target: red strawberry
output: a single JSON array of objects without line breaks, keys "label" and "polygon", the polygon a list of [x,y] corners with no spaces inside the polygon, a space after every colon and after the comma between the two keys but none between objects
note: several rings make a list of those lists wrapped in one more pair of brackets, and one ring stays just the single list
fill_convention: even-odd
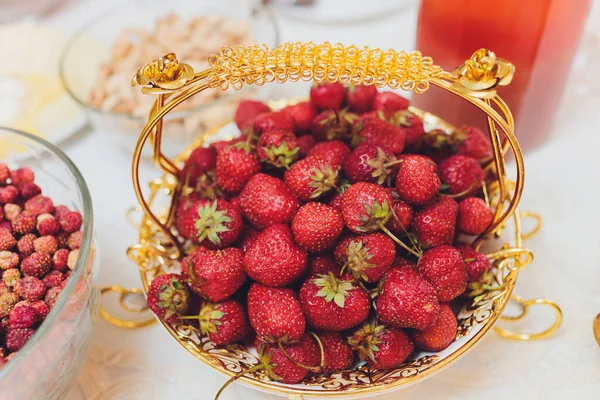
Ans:
[{"label": "red strawberry", "polygon": [[327,162],[332,166],[341,167],[346,157],[350,154],[350,150],[348,146],[343,142],[339,140],[331,140],[318,143],[308,152],[307,156],[314,156],[319,157]]},{"label": "red strawberry", "polygon": [[42,195],[39,195],[29,199],[25,202],[24,209],[31,213],[35,217],[47,213],[51,214],[54,213],[55,209],[54,205],[51,199]]},{"label": "red strawberry", "polygon": [[254,134],[259,136],[265,132],[272,130],[295,131],[295,123],[293,118],[287,113],[283,111],[275,111],[271,112],[267,112],[257,115],[254,120],[253,126]]},{"label": "red strawberry", "polygon": [[417,265],[418,272],[436,289],[439,302],[448,302],[462,294],[465,290],[467,286],[468,277],[465,269],[465,265],[461,254],[456,248],[446,245],[443,245],[433,248],[425,252],[419,261]]},{"label": "red strawberry", "polygon": [[32,182],[35,180],[35,175],[32,169],[28,167],[23,167],[18,169],[10,171],[11,184],[16,185],[23,183]]},{"label": "red strawberry", "polygon": [[367,291],[358,285],[349,274],[341,278],[336,277],[331,271],[328,274],[315,275],[306,280],[300,290],[299,299],[308,324],[318,330],[341,331],[355,327],[368,318],[370,309],[370,299]]},{"label": "red strawberry", "polygon": [[297,139],[300,149],[298,153],[300,158],[302,158],[306,157],[308,153],[314,146],[316,142],[314,137],[310,134],[306,134],[301,136]]},{"label": "red strawberry", "polygon": [[39,186],[32,182],[26,182],[18,185],[18,189],[21,197],[25,200],[41,194],[41,189]]},{"label": "red strawberry", "polygon": [[262,364],[268,377],[272,380],[278,381],[287,384],[292,384],[300,382],[308,374],[309,370],[318,365],[320,360],[320,352],[313,337],[309,334],[305,334],[298,343],[291,343],[283,346],[283,351],[278,345],[272,344],[266,345],[259,353]]},{"label": "red strawberry", "polygon": [[455,155],[442,160],[439,165],[439,171],[442,181],[447,184],[451,193],[457,195],[469,195],[477,192],[483,182],[485,173],[480,166],[477,160],[473,158],[461,155]]},{"label": "red strawberry", "polygon": [[9,314],[8,324],[10,329],[29,328],[33,326],[37,321],[37,316],[35,310],[29,306],[23,305],[21,306],[17,306],[12,309]]},{"label": "red strawberry", "polygon": [[345,370],[349,368],[354,360],[354,354],[351,347],[344,339],[339,332],[321,332],[317,334],[323,346],[324,364],[322,369],[322,373],[328,374],[339,371]]},{"label": "red strawberry", "polygon": [[331,194],[327,203],[329,205],[339,211],[341,211],[342,196],[346,189],[352,185],[345,179],[341,178],[339,181],[335,192]]},{"label": "red strawberry", "polygon": [[227,345],[242,340],[247,336],[250,326],[244,308],[236,301],[231,299],[220,303],[203,302],[198,317],[201,332],[209,337],[212,342],[218,345]]},{"label": "red strawberry", "polygon": [[299,156],[298,153],[300,149],[297,139],[293,132],[280,130],[269,130],[260,136],[257,146],[257,154],[260,160],[269,164],[277,168],[289,168],[292,163],[296,161]]},{"label": "red strawberry", "polygon": [[203,174],[216,168],[216,159],[217,155],[214,148],[208,148],[200,147],[193,150],[188,158],[185,162],[183,167],[180,172],[179,177],[180,182],[184,182],[189,187],[193,188],[197,186],[199,180]]},{"label": "red strawberry", "polygon": [[[60,286],[65,279],[65,277],[63,273],[57,270],[52,270],[44,277],[42,282],[45,286],[49,288],[51,287]],[[33,277],[28,277],[31,278]]]},{"label": "red strawberry", "polygon": [[468,197],[461,201],[458,206],[457,226],[460,231],[468,235],[480,235],[489,227],[493,219],[494,215],[483,199],[474,197]]},{"label": "red strawberry", "polygon": [[455,340],[457,331],[457,320],[452,310],[448,304],[441,304],[439,312],[432,325],[425,329],[420,331],[416,331],[413,336],[416,346],[423,350],[436,352],[445,349]]},{"label": "red strawberry", "polygon": [[441,197],[438,202],[429,205],[416,212],[413,219],[412,230],[420,244],[425,247],[433,247],[442,244],[451,244],[455,234],[455,227],[458,209],[458,206],[455,200],[449,197]]},{"label": "red strawberry", "polygon": [[364,86],[356,86],[352,85],[348,88],[347,95],[347,102],[349,107],[351,111],[361,114],[372,110],[374,100],[378,93],[377,89],[374,85]]},{"label": "red strawberry", "polygon": [[312,121],[316,115],[316,111],[310,102],[301,102],[294,105],[288,106],[281,110],[291,116],[294,121],[296,129],[296,133],[300,134],[309,132],[311,127]]},{"label": "red strawberry", "polygon": [[322,83],[313,85],[310,90],[310,101],[315,108],[319,110],[331,109],[340,110],[344,102],[346,95],[346,90],[342,84],[338,82],[332,83]]},{"label": "red strawberry", "polygon": [[290,230],[286,225],[278,224],[265,228],[258,236],[255,241],[245,254],[243,258],[244,269],[252,279],[261,283],[267,286],[285,286],[299,278],[305,272],[307,261],[307,255],[294,242]]},{"label": "red strawberry", "polygon": [[361,143],[369,143],[380,147],[393,154],[398,154],[403,151],[405,144],[405,133],[401,128],[379,118],[368,118],[354,124],[353,129],[353,136],[352,143],[354,147]]},{"label": "red strawberry", "polygon": [[343,168],[345,174],[349,181],[353,183],[360,182],[369,182],[383,185],[387,183],[391,180],[395,158],[393,155],[387,152],[382,148],[370,143],[363,143],[358,146],[346,157]]},{"label": "red strawberry", "polygon": [[10,223],[20,215],[22,211],[21,207],[18,205],[13,203],[9,203],[4,205],[3,209],[4,217],[7,220],[3,222],[11,225],[11,233],[15,232]]},{"label": "red strawberry", "polygon": [[6,251],[11,250],[15,246],[17,245],[17,241],[8,229],[0,228],[0,251]]},{"label": "red strawberry", "polygon": [[353,350],[358,352],[360,359],[368,362],[371,367],[377,369],[392,369],[401,365],[414,350],[414,344],[410,337],[401,330],[393,328],[388,328],[373,321],[364,324],[354,332],[352,336],[347,339]]},{"label": "red strawberry", "polygon": [[479,161],[487,160],[493,156],[493,150],[489,138],[479,129],[473,126],[463,126],[451,134],[452,142],[456,153],[473,158]]},{"label": "red strawberry", "polygon": [[217,183],[225,192],[234,194],[240,192],[244,186],[250,179],[254,175],[260,171],[260,163],[256,155],[246,146],[233,145],[225,148],[218,153],[216,165]]},{"label": "red strawberry", "polygon": [[155,313],[158,318],[166,322],[174,322],[181,316],[187,312],[191,299],[191,295],[187,286],[184,282],[181,275],[177,274],[163,274],[154,278],[151,283],[148,290],[147,300],[149,308]]},{"label": "red strawberry", "polygon": [[0,187],[0,205],[12,203],[16,201],[19,195],[19,191],[18,191],[17,187],[16,187],[12,185],[7,185],[9,186]]},{"label": "red strawberry", "polygon": [[401,128],[405,135],[405,143],[407,146],[415,144],[422,138],[425,133],[423,122],[421,118],[408,110],[403,110],[394,113],[390,118],[391,123]]},{"label": "red strawberry", "polygon": [[469,278],[469,282],[477,282],[486,270],[487,271],[490,267],[490,263],[486,255],[479,252],[473,249],[470,245],[464,243],[460,243],[455,247],[460,251],[465,263],[466,272]]},{"label": "red strawberry", "polygon": [[[51,256],[55,253],[58,248],[57,239],[53,236],[42,236],[34,240],[34,250],[39,253],[43,253],[47,254]],[[73,232],[70,237],[78,234],[82,235],[82,232]],[[80,247],[81,238],[79,238],[79,242],[77,246],[72,248],[74,249]],[[70,241],[74,242],[78,239],[76,238]],[[74,246],[78,243],[73,243]]]},{"label": "red strawberry", "polygon": [[393,268],[409,268],[417,270],[416,269],[416,263],[410,260],[401,257],[397,257],[392,267]]},{"label": "red strawberry", "polygon": [[243,252],[245,254],[248,250],[253,244],[258,236],[260,232],[256,230],[249,226],[244,226],[242,232],[242,236],[240,246],[239,246]]},{"label": "red strawberry", "polygon": [[262,102],[254,100],[244,100],[240,102],[236,111],[234,119],[237,126],[241,132],[246,131],[252,127],[255,117],[260,114],[269,112],[270,108]]},{"label": "red strawberry", "polygon": [[61,216],[58,221],[63,231],[67,233],[72,233],[80,230],[83,223],[83,219],[80,213],[76,211],[70,211]]},{"label": "red strawberry", "polygon": [[45,274],[49,272],[52,266],[52,259],[48,254],[34,252],[34,253],[24,259],[21,264],[21,269],[24,274],[29,276],[33,276],[37,278],[42,278]]},{"label": "red strawberry", "polygon": [[439,311],[439,305],[435,288],[413,269],[400,267],[392,269],[387,272],[379,285],[379,295],[376,300],[376,306],[377,312],[382,322],[396,328],[404,328],[425,329],[433,323]]},{"label": "red strawberry", "polygon": [[394,199],[392,207],[392,214],[388,222],[387,227],[394,233],[398,235],[402,235],[408,231],[411,225],[413,220],[414,212],[413,208],[407,203],[402,200]]},{"label": "red strawberry", "polygon": [[348,140],[351,138],[352,127],[354,123],[358,118],[356,114],[350,113],[344,110],[339,111],[335,110],[325,110],[316,116],[311,123],[311,132],[317,141],[333,140],[337,139]]},{"label": "red strawberry", "polygon": [[321,252],[329,249],[334,245],[341,233],[344,227],[343,219],[339,211],[327,205],[321,203],[309,202],[302,206],[294,217],[291,227],[295,241],[299,247],[308,252]]},{"label": "red strawberry", "polygon": [[318,157],[311,156],[297,162],[290,169],[285,172],[284,177],[285,182],[292,191],[300,200],[309,201],[318,198],[336,188],[339,176],[337,168],[331,165],[324,160]]},{"label": "red strawberry", "polygon": [[298,200],[294,194],[283,181],[269,175],[259,173],[252,177],[245,186],[240,195],[240,201],[242,213],[256,229],[263,229],[271,225],[290,222],[300,205]]},{"label": "red strawberry", "polygon": [[16,329],[11,329],[7,332],[5,340],[7,349],[12,352],[16,352],[20,350],[29,340],[35,332],[35,330],[31,328],[20,328]]},{"label": "red strawberry", "polygon": [[224,248],[229,246],[237,240],[241,233],[242,229],[242,219],[240,210],[224,200],[220,199],[211,200],[207,199],[202,199],[193,204],[189,209],[177,216],[177,227],[179,232],[182,236],[206,247],[211,249]]},{"label": "red strawberry", "polygon": [[220,302],[232,296],[244,283],[247,277],[242,264],[243,256],[242,251],[236,248],[229,248],[217,250],[211,250],[200,247],[182,260],[182,275],[186,281],[190,282],[190,288],[199,295],[213,302]]},{"label": "red strawberry", "polygon": [[354,276],[367,282],[375,282],[379,281],[394,262],[396,253],[394,243],[389,237],[381,233],[372,233],[367,235],[355,236],[349,236],[339,241],[334,253],[337,261],[341,264],[347,266]]},{"label": "red strawberry", "polygon": [[68,257],[70,253],[69,250],[63,248],[56,251],[52,257],[53,264],[53,268],[56,270],[64,272],[68,269]]},{"label": "red strawberry", "polygon": [[379,110],[386,111],[392,113],[403,110],[407,109],[409,105],[409,101],[403,97],[393,92],[381,92],[376,95],[373,101],[373,106],[374,110]]},{"label": "red strawberry", "polygon": [[391,216],[391,209],[393,202],[391,195],[382,187],[375,184],[363,182],[359,182],[350,186],[344,193],[342,197],[341,211],[346,225],[352,231],[359,234],[371,232],[379,230],[381,225],[385,225]]},{"label": "red strawberry", "polygon": [[37,217],[36,222],[37,220],[36,228],[38,232],[42,237],[47,235],[54,236],[58,234],[61,229],[60,225],[58,221],[55,217],[50,214],[42,214]]},{"label": "red strawberry", "polygon": [[319,274],[326,274],[330,271],[339,276],[341,268],[331,256],[323,254],[324,255],[316,255],[313,259],[309,261],[308,267],[306,272],[308,276]]},{"label": "red strawberry", "polygon": [[267,287],[257,283],[253,283],[248,293],[248,314],[251,325],[257,333],[257,339],[263,342],[280,342],[285,343],[300,340],[305,331],[306,321],[301,307],[294,292],[290,289],[286,288],[277,288]]},{"label": "red strawberry", "polygon": [[210,143],[209,147],[216,151],[217,155],[223,150],[228,147],[233,145],[242,146],[242,144],[247,142],[249,143],[253,136],[246,134],[242,134],[241,136],[237,137],[227,140],[218,141]]},{"label": "red strawberry", "polygon": [[433,200],[439,191],[441,186],[440,179],[437,174],[437,166],[430,158],[419,155],[410,154],[399,157],[402,161],[398,168],[395,184],[396,189],[401,198],[411,204],[418,205],[423,205],[428,203]]},{"label": "red strawberry", "polygon": [[34,231],[36,227],[36,217],[31,213],[27,211],[22,211],[16,218],[12,219],[11,224],[14,232],[20,235],[28,234]]}]

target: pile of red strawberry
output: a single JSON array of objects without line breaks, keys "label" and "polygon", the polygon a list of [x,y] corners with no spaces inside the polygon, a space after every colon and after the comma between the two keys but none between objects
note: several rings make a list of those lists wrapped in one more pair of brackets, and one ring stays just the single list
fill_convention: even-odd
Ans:
[{"label": "pile of red strawberry", "polygon": [[470,236],[482,234],[493,220],[493,214],[480,195],[485,174],[480,165],[493,156],[488,138],[476,128],[466,126],[449,134],[436,130],[425,132],[421,118],[408,110],[409,101],[392,92],[379,93],[374,86],[349,87],[337,83],[316,85],[311,89],[309,102],[302,102],[274,112],[261,101],[243,101],[234,116],[242,135],[238,138],[194,150],[181,171],[182,189],[177,205],[176,231],[193,249],[182,261],[182,274],[166,274],[153,279],[148,295],[149,306],[163,321],[198,320],[201,330],[216,344],[223,345],[240,341],[254,341],[269,378],[286,383],[300,382],[308,373],[329,373],[349,368],[358,359],[368,362],[372,368],[389,369],[399,366],[417,348],[428,351],[441,351],[454,341],[458,324],[449,303],[464,294],[469,282],[475,282],[489,266],[487,258],[466,244]]},{"label": "pile of red strawberry", "polygon": [[0,285],[0,368],[24,346],[47,316],[64,288],[77,259],[82,239],[82,215],[78,212],[69,210],[65,205],[54,206],[52,199],[43,195],[41,189],[35,182],[34,172],[26,167],[12,170],[4,163],[0,162],[0,272],[1,276]]}]

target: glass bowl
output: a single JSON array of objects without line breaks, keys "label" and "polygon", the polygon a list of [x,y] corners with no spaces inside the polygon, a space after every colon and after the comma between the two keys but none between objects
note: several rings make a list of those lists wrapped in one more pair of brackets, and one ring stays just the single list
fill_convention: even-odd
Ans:
[{"label": "glass bowl", "polygon": [[[111,53],[113,45],[121,33],[126,29],[145,28],[153,31],[157,25],[158,20],[169,15],[174,15],[186,20],[202,17],[225,17],[248,22],[250,34],[255,42],[276,46],[279,42],[279,33],[273,17],[267,8],[259,6],[253,8],[248,3],[234,0],[175,0],[167,1],[145,0],[133,0],[120,3],[105,13],[94,18],[72,37],[66,46],[60,60],[59,71],[62,82],[70,96],[86,110],[91,122],[101,134],[109,135],[122,148],[131,154],[147,118],[148,107],[138,107],[139,112],[120,112],[104,110],[90,102],[90,94],[103,65],[112,59]],[[232,92],[220,97],[218,101],[210,101],[193,109],[173,113],[165,124],[165,145],[163,149],[166,155],[174,156],[184,149],[206,127],[213,126],[227,118],[229,114],[228,109],[235,110],[235,100],[249,95],[247,91]],[[139,88],[132,88],[129,82],[137,70],[127,72],[118,86],[118,90],[139,91]],[[149,62],[171,51],[177,52],[177,46],[164,50],[158,42],[153,54],[145,62]],[[164,41],[177,45],[177,38],[170,38]],[[191,124],[192,129],[181,129],[187,124]],[[200,121],[207,120],[211,120],[204,125]],[[182,58],[181,62],[190,62]],[[218,42],[218,47],[225,43]],[[194,130],[199,125],[198,133]]]},{"label": "glass bowl", "polygon": [[43,193],[51,197],[56,204],[63,204],[71,209],[79,211],[83,217],[83,237],[78,259],[68,282],[50,313],[34,335],[9,363],[0,370],[0,399],[63,399],[71,387],[85,359],[99,302],[99,294],[93,284],[98,262],[94,231],[92,203],[88,188],[80,172],[70,159],[57,147],[31,134],[11,129],[0,127],[0,159],[12,168],[28,166],[35,172],[36,182],[42,189]]}]

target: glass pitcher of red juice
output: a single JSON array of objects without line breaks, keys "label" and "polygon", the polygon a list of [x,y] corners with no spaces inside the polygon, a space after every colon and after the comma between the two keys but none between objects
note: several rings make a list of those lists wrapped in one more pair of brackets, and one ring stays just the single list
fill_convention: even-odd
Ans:
[{"label": "glass pitcher of red juice", "polygon": [[[499,92],[510,108],[515,118],[515,132],[523,148],[529,149],[542,143],[550,130],[585,21],[592,0],[421,0],[417,37],[417,47],[424,55],[431,56],[436,64],[449,71],[462,64],[479,48],[486,48],[495,52],[496,56],[504,58],[515,64],[516,72],[512,83],[508,86],[499,88]],[[487,124],[484,114],[472,105],[445,91],[432,87],[427,93],[414,97],[414,104],[443,118],[456,125],[468,124],[487,129]]]}]

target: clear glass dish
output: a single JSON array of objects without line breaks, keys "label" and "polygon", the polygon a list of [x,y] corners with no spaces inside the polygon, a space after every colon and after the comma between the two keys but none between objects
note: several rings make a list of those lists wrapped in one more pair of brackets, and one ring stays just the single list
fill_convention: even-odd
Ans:
[{"label": "clear glass dish", "polygon": [[37,137],[24,132],[0,127],[0,159],[11,167],[28,166],[35,172],[36,182],[42,189],[43,193],[52,198],[56,204],[63,204],[81,213],[84,219],[83,230],[83,238],[78,259],[68,282],[50,313],[34,335],[9,363],[0,370],[0,399],[63,399],[74,382],[79,370],[85,359],[99,302],[99,294],[93,283],[97,270],[98,258],[94,232],[92,202],[88,188],[80,172],[70,159],[57,147]]},{"label": "clear glass dish", "polygon": [[[110,60],[113,43],[124,30],[139,27],[154,30],[158,19],[173,14],[187,20],[202,17],[215,16],[247,21],[250,26],[250,32],[255,42],[274,46],[279,43],[279,33],[275,21],[268,8],[260,6],[253,7],[247,2],[241,2],[234,0],[172,0],[168,1],[146,0],[133,0],[120,3],[106,13],[95,17],[70,39],[60,59],[59,71],[62,82],[69,95],[86,110],[92,124],[100,133],[109,135],[122,148],[131,154],[147,118],[147,110],[141,115],[135,115],[131,112],[106,111],[90,103],[89,99],[91,91],[102,65]],[[169,120],[186,123],[219,113],[225,121],[229,114],[222,104],[230,103],[232,95],[238,98],[249,95],[243,90],[239,92],[233,92],[221,97],[219,101],[213,101],[194,109],[176,112],[169,116]],[[172,129],[165,123],[165,155],[174,156],[180,152],[201,132],[183,133],[174,125]],[[130,87],[130,79],[137,71],[131,70],[123,84],[126,88]],[[177,47],[172,47],[168,50],[176,52]],[[231,103],[231,109],[235,110],[235,105]],[[208,125],[214,126],[215,120]],[[130,88],[136,91],[140,88]],[[160,53],[156,57],[165,55]]]}]

